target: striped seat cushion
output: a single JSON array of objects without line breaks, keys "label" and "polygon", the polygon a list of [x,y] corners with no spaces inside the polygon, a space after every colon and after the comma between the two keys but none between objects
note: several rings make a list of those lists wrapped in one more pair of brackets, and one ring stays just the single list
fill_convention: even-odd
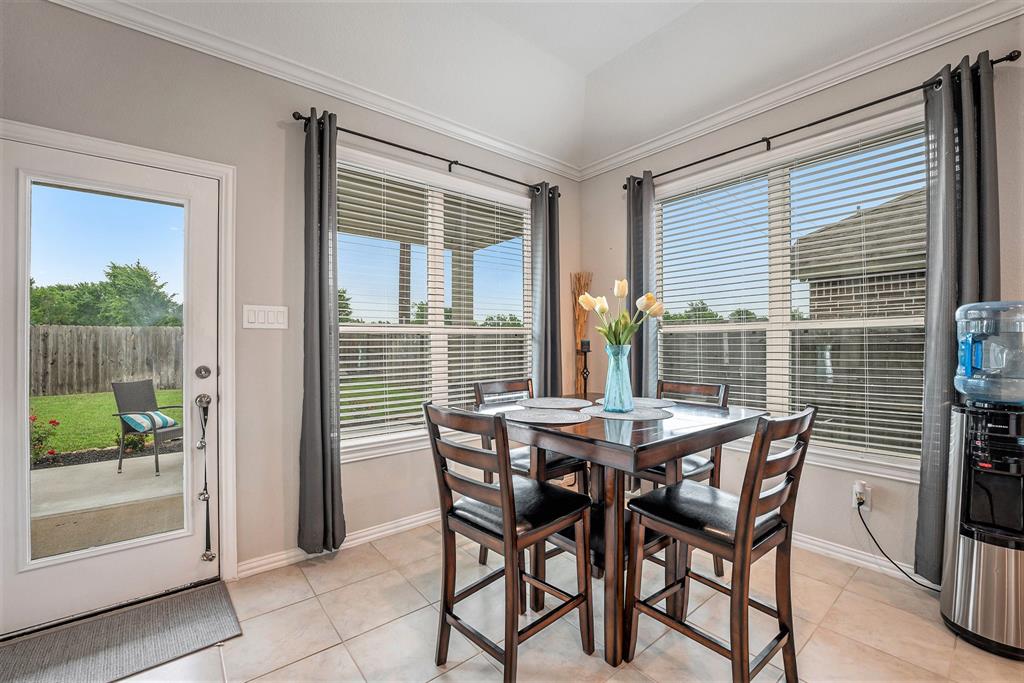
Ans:
[{"label": "striped seat cushion", "polygon": [[122,418],[128,426],[136,431],[143,432],[150,432],[154,427],[161,429],[174,426],[177,424],[175,420],[159,411],[152,411],[148,412],[128,414],[122,415]]}]

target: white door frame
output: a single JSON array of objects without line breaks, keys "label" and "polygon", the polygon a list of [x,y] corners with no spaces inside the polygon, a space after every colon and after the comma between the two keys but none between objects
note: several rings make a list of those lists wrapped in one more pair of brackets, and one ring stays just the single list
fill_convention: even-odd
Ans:
[{"label": "white door frame", "polygon": [[235,380],[235,327],[236,323],[234,262],[235,246],[235,188],[236,168],[232,166],[134,146],[0,118],[0,139],[26,143],[204,177],[217,181],[219,189],[218,273],[219,287],[218,312],[218,348],[220,421],[218,453],[220,520],[219,549],[220,577],[228,582],[237,578],[236,457]]}]

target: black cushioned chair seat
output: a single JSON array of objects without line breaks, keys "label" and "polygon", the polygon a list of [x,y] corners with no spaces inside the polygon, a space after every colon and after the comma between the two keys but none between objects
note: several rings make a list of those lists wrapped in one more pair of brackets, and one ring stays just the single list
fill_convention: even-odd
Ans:
[{"label": "black cushioned chair seat", "polygon": [[[528,474],[530,469],[531,454],[529,446],[510,449],[510,461],[511,469],[517,473]],[[579,465],[584,465],[584,462],[574,457],[550,451],[546,451],[546,468],[551,469],[569,467]]]},{"label": "black cushioned chair seat", "polygon": [[[531,530],[543,527],[582,510],[591,503],[589,497],[576,493],[564,488],[513,474],[513,485],[517,533],[522,534]],[[503,536],[502,516],[501,509],[472,499],[464,497],[454,503],[452,512],[453,516],[499,537]]]},{"label": "black cushioned chair seat", "polygon": [[[683,481],[673,485],[656,489],[649,493],[631,500],[628,505],[630,509],[669,525],[719,541],[733,542],[735,537],[739,498],[722,490],[691,481]],[[754,537],[755,543],[781,526],[781,516],[777,510],[761,516],[755,520]]]},{"label": "black cushioned chair seat", "polygon": [[[594,504],[591,509],[590,522],[590,539],[591,561],[594,566],[604,569],[605,545],[604,522],[604,511],[602,506]],[[627,550],[632,547],[630,541],[630,513],[628,509],[624,513],[624,520],[625,539],[624,546]],[[575,527],[568,527],[555,534],[575,543]],[[650,529],[645,529],[645,545],[657,540],[661,535]]]},{"label": "black cushioned chair seat", "polygon": [[[688,455],[681,458],[682,472],[683,479],[693,478],[709,472],[713,470],[714,465],[711,459],[707,457],[699,455]],[[647,469],[646,471],[654,473],[663,477],[666,476],[666,464],[661,464]]]}]

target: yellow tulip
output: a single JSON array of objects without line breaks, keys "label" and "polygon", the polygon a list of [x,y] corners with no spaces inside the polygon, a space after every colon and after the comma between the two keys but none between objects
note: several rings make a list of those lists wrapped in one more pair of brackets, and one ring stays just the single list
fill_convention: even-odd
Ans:
[{"label": "yellow tulip", "polygon": [[639,311],[647,311],[658,302],[652,293],[649,292],[636,300],[636,306]]},{"label": "yellow tulip", "polygon": [[585,292],[579,296],[578,301],[579,304],[584,310],[589,311],[594,310],[597,302],[595,298],[588,293],[590,292]]},{"label": "yellow tulip", "polygon": [[628,282],[625,278],[621,280],[615,280],[613,292],[615,297],[620,298],[624,298],[628,293]]},{"label": "yellow tulip", "polygon": [[606,297],[600,296],[595,298],[595,305],[594,309],[597,313],[601,315],[605,315],[609,310],[609,306]]},{"label": "yellow tulip", "polygon": [[647,310],[648,315],[655,318],[659,318],[663,315],[665,311],[665,305],[661,302],[657,302]]}]

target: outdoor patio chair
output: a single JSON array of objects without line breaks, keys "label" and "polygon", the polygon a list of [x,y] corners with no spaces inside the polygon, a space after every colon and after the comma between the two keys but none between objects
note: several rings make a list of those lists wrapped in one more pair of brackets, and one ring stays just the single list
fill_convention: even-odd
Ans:
[{"label": "outdoor patio chair", "polygon": [[151,379],[126,382],[112,382],[111,384],[118,412],[114,414],[120,425],[118,465],[117,472],[121,474],[124,449],[124,440],[126,435],[132,433],[153,435],[155,476],[160,476],[159,459],[161,443],[177,438],[182,438],[183,428],[179,422],[167,427],[158,427],[153,419],[147,417],[148,427],[137,427],[130,424],[124,417],[130,415],[140,415],[172,408],[182,408],[181,405],[157,406],[154,383]]}]

